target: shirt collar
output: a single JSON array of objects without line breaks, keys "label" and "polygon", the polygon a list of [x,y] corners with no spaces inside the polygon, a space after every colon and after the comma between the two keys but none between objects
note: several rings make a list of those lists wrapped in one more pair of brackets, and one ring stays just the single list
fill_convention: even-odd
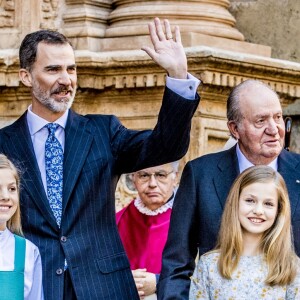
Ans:
[{"label": "shirt collar", "polygon": [[172,195],[170,199],[164,204],[155,210],[151,210],[145,206],[145,205],[139,197],[137,197],[134,201],[134,205],[140,213],[150,216],[155,216],[161,214],[165,212],[173,207],[174,198],[177,190],[175,187]]},{"label": "shirt collar", "polygon": [[5,228],[5,230],[0,232],[0,241],[3,242],[7,240],[12,233],[7,229],[9,228]]},{"label": "shirt collar", "polygon": [[[27,113],[27,121],[29,129],[30,135],[32,136],[37,132],[42,129],[45,125],[49,123],[48,121],[44,119],[32,112],[32,106],[31,104],[28,108]],[[67,121],[68,115],[69,110],[66,110],[64,114],[58,119],[54,122],[60,125],[61,127],[65,129]]]},{"label": "shirt collar", "polygon": [[[239,147],[239,145],[237,142],[236,151],[238,159],[240,173],[241,173],[246,169],[252,166],[254,166],[245,156],[241,151]],[[276,157],[268,166],[272,168],[273,170],[277,171],[278,167],[278,157]]]}]

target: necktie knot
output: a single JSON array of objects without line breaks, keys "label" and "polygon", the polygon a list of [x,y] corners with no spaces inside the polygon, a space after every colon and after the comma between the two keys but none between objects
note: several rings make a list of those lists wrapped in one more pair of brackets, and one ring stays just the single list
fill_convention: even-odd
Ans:
[{"label": "necktie knot", "polygon": [[54,135],[55,133],[55,132],[59,126],[59,124],[55,123],[48,123],[48,124],[44,126],[47,128],[48,128],[49,132],[50,135]]}]

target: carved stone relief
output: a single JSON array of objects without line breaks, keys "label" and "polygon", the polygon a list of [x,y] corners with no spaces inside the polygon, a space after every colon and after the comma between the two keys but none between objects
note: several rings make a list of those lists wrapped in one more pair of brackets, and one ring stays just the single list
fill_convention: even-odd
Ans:
[{"label": "carved stone relief", "polygon": [[4,0],[0,1],[0,28],[11,27],[13,27],[15,24],[15,1],[11,0]]},{"label": "carved stone relief", "polygon": [[40,24],[40,28],[43,29],[49,29],[53,30],[58,29],[56,24],[55,23],[57,19],[58,13],[58,9],[59,1],[57,0],[43,0],[42,4],[41,5],[42,16],[42,20]]}]

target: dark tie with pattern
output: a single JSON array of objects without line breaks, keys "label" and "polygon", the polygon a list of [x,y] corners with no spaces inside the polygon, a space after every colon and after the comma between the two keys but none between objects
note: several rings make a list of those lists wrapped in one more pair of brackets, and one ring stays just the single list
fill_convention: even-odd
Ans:
[{"label": "dark tie with pattern", "polygon": [[55,132],[59,125],[55,123],[49,123],[44,127],[48,128],[49,134],[45,144],[45,162],[46,174],[47,190],[47,194],[50,206],[52,210],[58,226],[60,226],[61,222],[62,210],[62,203],[63,181],[63,150],[61,145],[55,135]]}]

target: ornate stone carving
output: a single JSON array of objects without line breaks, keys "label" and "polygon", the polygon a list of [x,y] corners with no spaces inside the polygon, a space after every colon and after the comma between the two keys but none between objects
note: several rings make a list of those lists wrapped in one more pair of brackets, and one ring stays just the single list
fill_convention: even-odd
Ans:
[{"label": "ornate stone carving", "polygon": [[13,27],[15,24],[15,1],[11,0],[4,0],[0,1],[0,28],[11,27]]},{"label": "ornate stone carving", "polygon": [[42,20],[40,26],[41,29],[50,29],[54,30],[59,28],[58,27],[55,23],[57,20],[58,13],[58,9],[59,1],[57,0],[43,0],[43,1],[41,4]]}]

